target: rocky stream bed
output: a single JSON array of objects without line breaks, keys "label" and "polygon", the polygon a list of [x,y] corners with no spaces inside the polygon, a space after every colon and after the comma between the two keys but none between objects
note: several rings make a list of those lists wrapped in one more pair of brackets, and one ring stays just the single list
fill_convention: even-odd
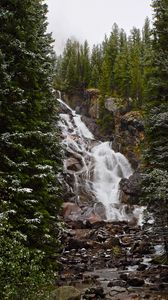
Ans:
[{"label": "rocky stream bed", "polygon": [[[158,299],[168,299],[168,266],[164,265],[158,265],[153,263],[153,259],[156,258],[158,245],[150,240],[143,229],[138,226],[132,226],[125,222],[113,222],[97,221],[93,223],[88,221],[84,222],[76,221],[67,221],[67,226],[62,236],[62,242],[64,246],[60,261],[60,277],[57,285],[63,287],[67,286],[70,288],[75,287],[66,298],[61,298],[61,293],[57,300],[70,299],[68,300],[83,299],[93,300],[102,299],[111,300],[132,299],[136,300],[149,299],[153,300]],[[78,294],[73,295],[74,291]]]}]

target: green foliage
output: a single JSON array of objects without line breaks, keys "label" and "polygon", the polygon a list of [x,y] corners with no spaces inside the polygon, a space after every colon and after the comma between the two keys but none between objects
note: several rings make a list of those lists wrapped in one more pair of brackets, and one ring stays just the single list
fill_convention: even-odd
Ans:
[{"label": "green foliage", "polygon": [[[54,271],[57,266],[57,253],[59,249],[58,237],[59,233],[58,222],[58,213],[61,203],[61,195],[59,175],[61,170],[61,151],[59,143],[59,133],[56,125],[58,120],[56,103],[53,93],[54,67],[54,57],[51,44],[52,40],[51,35],[46,33],[47,24],[46,20],[47,6],[40,0],[22,0],[10,0],[0,2],[0,73],[1,77],[0,88],[0,163],[0,216],[5,216],[9,225],[9,229],[6,236],[2,227],[1,236],[1,250],[2,257],[1,272],[2,276],[1,283],[7,281],[2,290],[6,298],[11,293],[9,299],[16,299],[21,292],[25,292],[33,291],[33,287],[45,282],[48,272],[48,266]],[[19,240],[17,232],[26,238]],[[5,263],[5,255],[7,258]]]},{"label": "green foliage", "polygon": [[87,41],[84,42],[84,45],[80,45],[79,42],[68,39],[64,50],[63,55],[58,58],[57,59],[57,65],[56,69],[57,69],[55,80],[55,84],[56,88],[65,90],[70,92],[77,89],[81,89],[88,86],[90,78],[90,66],[89,47]]},{"label": "green foliage", "polygon": [[163,0],[153,0],[154,16],[154,25],[153,34],[154,36],[152,58],[153,58],[151,71],[150,77],[150,82],[148,90],[148,99],[146,105],[146,148],[144,158],[145,166],[146,170],[143,175],[143,196],[145,204],[147,205],[148,211],[152,213],[154,218],[154,230],[160,230],[159,234],[162,236],[165,248],[166,255],[168,261],[168,242],[167,237],[168,215],[168,138],[167,134],[168,126],[168,90],[167,86],[168,80],[168,58],[167,35],[168,26],[167,22],[168,10],[167,1]]},{"label": "green foliage", "polygon": [[24,241],[26,237],[18,231],[13,232],[11,227],[9,227],[4,219],[1,218],[0,237],[1,235],[0,244],[0,272],[1,276],[0,285],[0,299],[34,299],[35,297],[38,299],[45,299],[44,297],[45,293],[50,291],[54,283],[55,275],[52,269],[52,266],[48,264],[44,269],[43,261],[45,258],[45,253],[39,250],[32,250],[24,245]]},{"label": "green foliage", "polygon": [[114,129],[115,124],[114,123],[114,118],[113,114],[106,109],[104,103],[104,97],[99,97],[99,120],[98,118],[97,122],[100,126],[100,128],[103,134],[111,135]]}]

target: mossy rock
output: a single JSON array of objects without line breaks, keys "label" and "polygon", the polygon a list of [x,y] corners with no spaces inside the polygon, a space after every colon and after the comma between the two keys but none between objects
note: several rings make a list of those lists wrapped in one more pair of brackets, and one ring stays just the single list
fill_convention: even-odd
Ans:
[{"label": "mossy rock", "polygon": [[57,288],[55,291],[51,292],[49,299],[52,300],[80,300],[81,293],[80,292],[80,291],[72,286],[64,286]]}]

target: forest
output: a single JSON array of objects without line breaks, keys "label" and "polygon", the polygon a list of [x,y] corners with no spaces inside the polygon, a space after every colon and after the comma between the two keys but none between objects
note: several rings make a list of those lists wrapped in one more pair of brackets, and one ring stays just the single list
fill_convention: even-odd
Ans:
[{"label": "forest", "polygon": [[[114,135],[120,133],[117,122],[113,114],[108,112],[105,106],[106,99],[115,99],[120,107],[120,112],[116,117],[124,119],[123,107],[130,105],[131,109],[127,112],[141,117],[145,129],[144,138],[137,150],[140,155],[140,161],[136,170],[140,175],[141,190],[138,205],[146,207],[146,219],[152,218],[152,235],[149,231],[148,239],[158,239],[161,235],[164,249],[157,262],[160,268],[159,278],[164,278],[162,287],[157,286],[159,294],[164,285],[165,293],[162,299],[167,299],[167,269],[162,269],[162,265],[167,266],[168,260],[168,126],[168,0],[152,0],[153,15],[153,24],[147,17],[141,30],[133,26],[129,35],[114,22],[110,35],[105,37],[101,44],[95,45],[91,48],[87,40],[83,43],[73,39],[68,39],[62,54],[58,55],[54,52],[52,35],[47,32],[47,5],[41,0],[1,0],[0,5],[0,148],[1,153],[0,160],[0,299],[48,299],[64,300],[87,299],[109,299],[99,290],[93,289],[90,293],[86,292],[82,299],[79,295],[69,298],[72,294],[63,298],[52,291],[59,287],[58,283],[62,273],[65,259],[65,270],[68,263],[64,256],[60,263],[60,256],[70,250],[71,234],[73,238],[74,222],[66,223],[62,216],[62,205],[66,205],[65,196],[66,184],[65,165],[64,161],[66,154],[65,146],[62,142],[62,134],[59,126],[60,118],[60,109],[56,90],[61,91],[64,101],[76,95],[80,100],[79,106],[89,102],[92,92],[97,94],[96,102],[99,108],[99,115],[95,120],[95,126],[99,126],[100,133],[102,140],[107,136],[114,140]],[[122,248],[119,242],[115,242],[111,251],[117,262]],[[90,248],[82,239],[74,249]],[[110,226],[101,219],[98,226],[109,230]],[[114,228],[119,228],[117,233],[127,226],[121,222],[117,226],[114,221]],[[97,226],[91,227],[79,227],[90,230],[93,236],[97,230]],[[103,247],[104,239],[101,235],[96,245]],[[72,119],[74,112],[71,112],[68,120],[74,125]],[[66,233],[69,244],[65,247],[65,237]],[[155,295],[149,299],[160,299]],[[135,231],[128,226],[126,230]],[[80,206],[82,210],[85,203]]]}]

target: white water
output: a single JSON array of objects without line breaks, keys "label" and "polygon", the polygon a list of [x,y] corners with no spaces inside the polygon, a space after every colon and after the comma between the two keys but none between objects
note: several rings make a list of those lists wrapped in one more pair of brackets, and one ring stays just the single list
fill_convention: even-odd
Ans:
[{"label": "white water", "polygon": [[[82,166],[80,170],[75,172],[72,171],[75,180],[75,184],[74,189],[77,194],[76,199],[80,199],[80,190],[85,191],[89,198],[91,197],[101,203],[102,203],[105,208],[106,216],[107,220],[129,220],[134,216],[141,222],[142,209],[136,206],[136,207],[129,209],[127,205],[121,204],[119,200],[120,196],[119,183],[122,178],[129,178],[133,171],[128,161],[121,153],[115,152],[112,148],[112,143],[108,142],[96,142],[93,135],[82,121],[80,116],[65,103],[60,99],[57,100],[68,110],[70,114],[60,114],[61,119],[58,125],[61,127],[63,138],[63,143],[67,149],[68,153],[72,153],[72,157],[77,158]],[[67,163],[65,159],[65,163],[64,165],[66,171],[67,169]]]},{"label": "white water", "polygon": [[94,173],[93,188],[97,199],[102,203],[103,203],[106,209],[106,213],[107,219],[113,219],[111,220],[120,219],[124,219],[125,215],[123,210],[123,206],[118,207],[119,201],[119,183],[122,178],[128,178],[132,174],[132,170],[130,165],[126,158],[120,153],[117,153],[112,150],[110,142],[104,142],[94,147],[91,151],[95,162],[94,165]]}]

